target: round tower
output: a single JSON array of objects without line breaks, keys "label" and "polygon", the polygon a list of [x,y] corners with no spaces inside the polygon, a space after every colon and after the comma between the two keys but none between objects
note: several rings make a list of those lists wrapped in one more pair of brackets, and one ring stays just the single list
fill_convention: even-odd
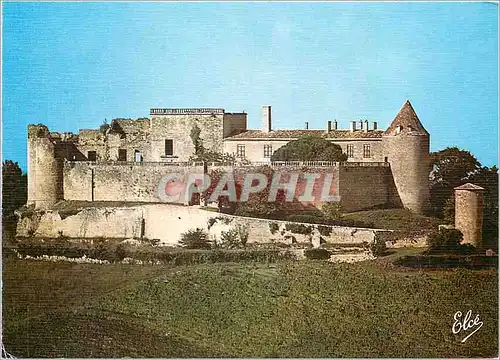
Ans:
[{"label": "round tower", "polygon": [[463,242],[471,244],[480,249],[482,243],[483,211],[484,205],[484,201],[483,196],[484,188],[470,183],[468,183],[455,188],[455,228],[461,231],[463,235]]},{"label": "round tower", "polygon": [[61,167],[59,162],[56,158],[55,147],[50,138],[50,134],[48,128],[43,125],[28,125],[28,197],[27,204],[36,206],[34,208],[48,208],[60,200],[60,183],[61,185],[60,173]]},{"label": "round tower", "polygon": [[429,134],[425,129],[418,118],[410,102],[407,100],[389,127],[384,133],[382,137],[384,156],[385,161],[390,163],[392,173],[395,185],[401,202],[404,207],[421,214],[425,212],[429,206],[429,182],[430,160],[429,154],[430,138]]}]

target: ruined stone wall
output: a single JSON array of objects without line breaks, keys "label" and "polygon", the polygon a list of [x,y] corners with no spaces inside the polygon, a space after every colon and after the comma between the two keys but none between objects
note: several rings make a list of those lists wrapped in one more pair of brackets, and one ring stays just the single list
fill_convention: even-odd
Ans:
[{"label": "ruined stone wall", "polygon": [[88,151],[96,151],[97,161],[105,161],[109,160],[109,154],[107,150],[105,142],[106,138],[105,133],[99,130],[82,129],[79,133],[78,138],[78,142],[76,145],[77,149],[88,159]]},{"label": "ruined stone wall", "polygon": [[111,128],[107,135],[106,142],[109,154],[109,160],[115,161],[119,159],[119,149],[126,150],[126,161],[130,162],[135,161],[135,152],[138,151],[142,156],[143,161],[153,161],[151,146],[149,139],[150,131],[150,121],[147,117],[142,119],[114,119],[111,124]]},{"label": "ruined stone wall", "polygon": [[190,156],[194,154],[194,146],[190,136],[192,128],[196,125],[201,129],[200,137],[203,141],[204,147],[211,150],[221,152],[223,149],[222,143],[223,137],[223,114],[184,114],[180,115],[152,115],[151,120],[151,132],[150,136],[151,150],[151,161],[161,161],[170,159],[164,157],[165,139],[173,139],[173,156],[170,160],[177,161],[187,161]]},{"label": "ruined stone wall", "polygon": [[45,211],[36,222],[32,222],[26,217],[19,222],[17,230],[18,236],[27,236],[32,233],[37,237],[51,237],[66,236],[72,238],[101,238],[117,239],[136,238],[159,239],[162,245],[178,245],[183,233],[196,228],[201,228],[207,231],[211,240],[220,241],[221,233],[239,225],[248,229],[249,234],[248,243],[309,243],[316,247],[320,245],[321,237],[324,242],[339,244],[367,244],[373,241],[377,233],[383,230],[331,226],[324,226],[323,230],[328,228],[329,232],[321,235],[317,225],[311,224],[301,224],[308,229],[308,234],[298,233],[286,224],[300,224],[291,222],[249,218],[221,214],[186,206],[162,204],[152,204],[129,207],[92,207],[83,209],[75,215],[64,217],[57,211]]}]

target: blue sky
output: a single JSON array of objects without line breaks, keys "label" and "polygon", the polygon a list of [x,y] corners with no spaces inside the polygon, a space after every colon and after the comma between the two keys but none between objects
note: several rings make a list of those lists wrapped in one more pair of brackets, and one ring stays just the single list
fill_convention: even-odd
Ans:
[{"label": "blue sky", "polygon": [[53,131],[76,131],[80,128],[94,128],[116,117],[149,117],[149,107],[221,107],[230,112],[246,110],[250,128],[260,128],[260,106],[273,105],[273,128],[303,128],[305,120],[314,128],[324,128],[327,120],[337,119],[342,127],[348,127],[348,121],[363,119],[379,122],[379,127],[386,128],[407,98],[411,101],[422,122],[431,135],[431,150],[436,151],[448,146],[457,146],[469,150],[486,166],[498,164],[498,9],[495,3],[83,3],[3,3],[3,60],[2,158],[17,161],[26,170],[26,138],[28,123],[44,123]]}]

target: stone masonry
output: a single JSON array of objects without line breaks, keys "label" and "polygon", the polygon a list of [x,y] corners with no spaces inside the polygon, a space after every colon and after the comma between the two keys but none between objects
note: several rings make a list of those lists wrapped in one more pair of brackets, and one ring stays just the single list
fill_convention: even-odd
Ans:
[{"label": "stone masonry", "polygon": [[118,201],[125,202],[132,201],[159,202],[154,192],[160,178],[174,170],[184,173],[192,170],[193,166],[203,168],[203,164],[186,163],[194,153],[194,145],[190,136],[192,129],[198,127],[204,147],[214,151],[233,153],[240,159],[249,161],[253,165],[269,164],[276,169],[284,164],[270,164],[270,155],[280,147],[293,140],[305,135],[317,135],[341,146],[349,158],[345,164],[331,163],[314,165],[337,174],[339,193],[349,212],[374,207],[405,207],[420,213],[427,209],[429,197],[428,179],[429,169],[429,135],[418,118],[410,102],[406,101],[387,130],[379,130],[376,122],[361,121],[351,122],[348,129],[339,129],[337,121],[328,120],[325,129],[277,130],[272,128],[271,106],[264,106],[262,113],[262,130],[247,129],[247,113],[229,113],[220,108],[199,108],[185,109],[151,108],[149,118],[129,119],[114,119],[110,124],[99,129],[81,130],[78,134],[50,132],[46,125],[28,125],[28,205],[33,205],[37,208],[49,208],[59,200]]}]

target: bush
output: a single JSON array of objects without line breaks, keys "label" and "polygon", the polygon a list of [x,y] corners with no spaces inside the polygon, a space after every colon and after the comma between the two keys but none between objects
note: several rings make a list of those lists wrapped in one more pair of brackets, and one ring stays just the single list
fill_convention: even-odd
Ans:
[{"label": "bush", "polygon": [[240,242],[239,235],[237,229],[233,228],[229,230],[221,232],[221,243],[222,247],[230,249],[235,249],[239,247],[240,246]]},{"label": "bush", "polygon": [[242,224],[238,224],[233,228],[227,231],[221,231],[221,245],[226,248],[231,249],[235,249],[241,247],[245,247],[249,236],[248,227]]},{"label": "bush", "polygon": [[384,255],[387,251],[386,241],[385,241],[384,237],[382,237],[376,236],[374,240],[369,246],[370,251],[371,251],[374,256],[379,256]]},{"label": "bush", "polygon": [[208,234],[204,230],[200,228],[196,228],[195,230],[191,230],[181,235],[181,239],[179,242],[184,248],[191,249],[210,249],[211,247],[210,241],[208,239]]},{"label": "bush", "polygon": [[431,233],[428,238],[429,253],[445,253],[454,252],[458,253],[463,252],[468,250],[465,249],[470,249],[471,245],[465,245],[461,246],[460,244],[463,239],[463,234],[459,230],[455,229],[443,229],[440,231]]},{"label": "bush", "polygon": [[270,224],[269,222],[269,227],[271,234],[274,234],[279,231],[279,224],[275,222],[271,222]]},{"label": "bush", "polygon": [[240,241],[241,246],[244,247],[245,247],[248,241],[249,235],[248,226],[242,225],[243,224],[238,224],[236,227]]},{"label": "bush", "polygon": [[285,229],[292,232],[293,233],[299,234],[308,235],[312,233],[312,228],[313,227],[302,224],[287,223],[285,226]]},{"label": "bush", "polygon": [[332,228],[328,226],[320,225],[317,228],[320,234],[320,235],[325,236],[329,236],[331,234],[332,230]]},{"label": "bush", "polygon": [[314,260],[322,260],[329,259],[331,255],[331,254],[328,250],[320,248],[315,248],[311,249],[305,249],[304,254],[307,259]]}]

